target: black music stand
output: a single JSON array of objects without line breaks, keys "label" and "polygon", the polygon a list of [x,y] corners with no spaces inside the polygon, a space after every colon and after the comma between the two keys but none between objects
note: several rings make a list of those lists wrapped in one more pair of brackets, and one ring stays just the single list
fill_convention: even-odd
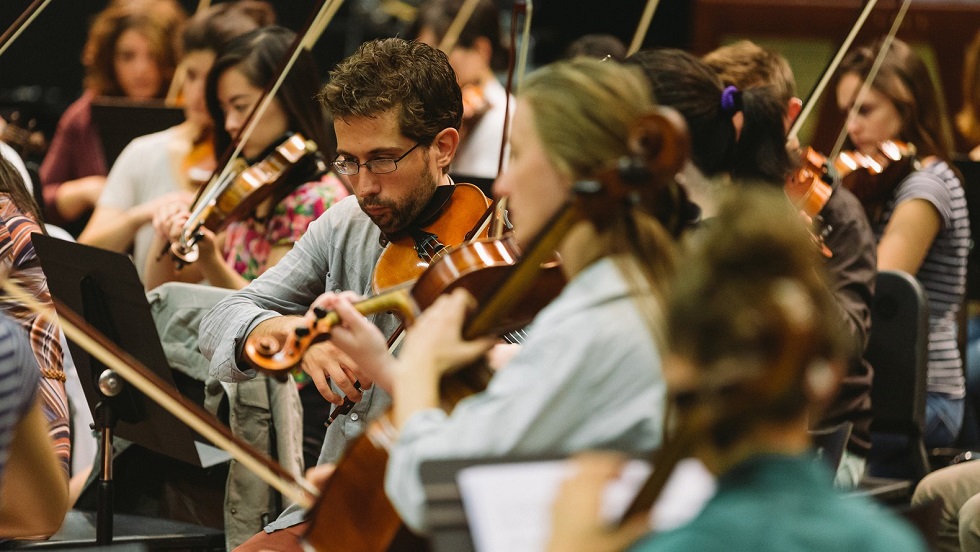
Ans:
[{"label": "black music stand", "polygon": [[135,138],[167,129],[183,122],[185,117],[182,108],[166,106],[162,101],[136,101],[114,97],[97,97],[92,101],[91,112],[93,121],[101,139],[107,168],[111,167],[123,149]]},{"label": "black music stand", "polygon": [[[77,313],[175,389],[176,384],[159,339],[142,284],[130,259],[124,255],[35,233],[32,239],[53,296]],[[112,456],[111,435],[116,435],[153,451],[198,467],[208,467],[225,457],[169,412],[134,388],[126,385],[97,359],[69,339],[69,345],[86,397],[103,439],[96,533],[98,544],[110,544],[112,539]],[[197,403],[203,398],[203,384],[188,377],[191,388],[199,389]]]}]

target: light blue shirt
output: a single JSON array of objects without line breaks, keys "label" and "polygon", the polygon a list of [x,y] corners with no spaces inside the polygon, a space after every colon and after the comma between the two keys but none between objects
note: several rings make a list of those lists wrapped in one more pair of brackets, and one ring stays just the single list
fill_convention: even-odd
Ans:
[{"label": "light blue shirt", "polygon": [[546,309],[540,312],[520,353],[492,379],[486,391],[462,400],[449,415],[437,408],[418,412],[407,421],[390,455],[385,483],[388,496],[407,525],[420,533],[426,531],[425,497],[419,475],[421,463],[427,460],[569,453],[585,449],[604,448],[642,453],[660,446],[665,392],[659,356],[650,332],[634,300],[653,301],[651,294],[632,295],[616,264],[606,257],[583,270]]},{"label": "light blue shirt", "polygon": [[[246,287],[218,303],[201,322],[200,347],[203,354],[210,359],[210,374],[219,380],[231,382],[243,381],[255,377],[255,372],[239,362],[245,338],[262,321],[284,314],[303,315],[315,299],[325,291],[351,290],[361,295],[371,295],[371,275],[383,249],[379,241],[380,231],[359,207],[353,195],[337,203],[311,224],[305,234],[281,260]],[[390,397],[374,385],[348,415],[339,418],[327,428],[318,464],[336,462],[350,441],[364,432],[367,420],[375,418],[390,407]],[[265,528],[269,532],[295,525],[303,520],[305,511],[294,505],[286,509],[275,522]],[[380,313],[369,317],[386,335],[390,335],[399,323],[392,314]]]}]

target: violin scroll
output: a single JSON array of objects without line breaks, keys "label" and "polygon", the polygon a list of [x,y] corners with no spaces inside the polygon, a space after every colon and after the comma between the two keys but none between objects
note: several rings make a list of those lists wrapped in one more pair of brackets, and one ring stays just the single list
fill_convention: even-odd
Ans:
[{"label": "violin scroll", "polygon": [[575,190],[584,205],[583,211],[595,226],[601,228],[614,218],[624,204],[642,207],[653,215],[673,234],[683,225],[684,209],[679,208],[687,201],[685,191],[675,182],[675,175],[682,170],[690,155],[690,139],[683,117],[675,110],[665,107],[658,107],[633,122],[627,132],[628,154],[595,174],[592,178],[575,182]]},{"label": "violin scroll", "polygon": [[[261,371],[276,373],[291,369],[298,365],[311,345],[329,338],[330,329],[341,322],[338,313],[314,306],[310,311],[312,317],[307,316],[307,321],[296,326],[282,345],[275,337],[267,336],[247,339],[243,350],[245,359],[255,368]],[[364,315],[385,311],[396,311],[409,324],[418,314],[418,309],[407,288],[400,288],[395,290],[360,301],[354,304],[355,309]]]}]

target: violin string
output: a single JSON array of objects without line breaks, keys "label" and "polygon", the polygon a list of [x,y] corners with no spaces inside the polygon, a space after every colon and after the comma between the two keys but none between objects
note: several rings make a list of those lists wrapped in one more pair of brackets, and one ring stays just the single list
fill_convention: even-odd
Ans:
[{"label": "violin string", "polygon": [[848,112],[837,140],[829,158],[832,162],[840,155],[844,142],[848,135],[848,122],[856,116],[872,85],[899,29],[911,4],[911,0],[904,0],[888,33],[883,40],[881,47],[869,72],[858,92]]}]

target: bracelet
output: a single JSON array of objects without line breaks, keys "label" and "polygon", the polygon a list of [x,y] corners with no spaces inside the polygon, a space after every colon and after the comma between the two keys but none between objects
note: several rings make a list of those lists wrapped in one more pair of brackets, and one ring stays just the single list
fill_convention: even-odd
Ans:
[{"label": "bracelet", "polygon": [[41,374],[43,378],[47,379],[56,380],[62,382],[66,382],[66,375],[64,371],[46,368],[41,370]]}]

